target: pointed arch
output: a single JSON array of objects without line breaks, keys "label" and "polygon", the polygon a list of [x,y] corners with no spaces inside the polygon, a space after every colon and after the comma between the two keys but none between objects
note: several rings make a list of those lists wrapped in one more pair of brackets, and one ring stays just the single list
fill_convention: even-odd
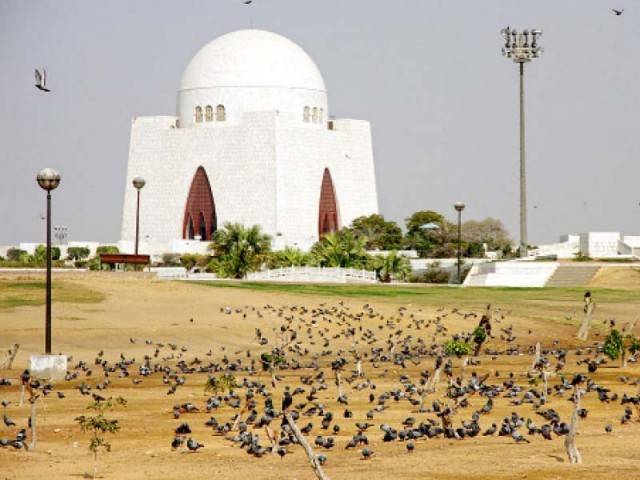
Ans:
[{"label": "pointed arch", "polygon": [[194,175],[189,192],[186,203],[183,222],[183,239],[193,239],[195,235],[199,235],[201,241],[210,241],[217,228],[217,220],[213,195],[207,174],[203,167],[199,166]]},{"label": "pointed arch", "polygon": [[321,187],[319,205],[318,228],[319,236],[321,237],[327,233],[338,231],[340,227],[339,222],[337,200],[336,201],[335,191],[330,172],[328,168],[324,169]]}]

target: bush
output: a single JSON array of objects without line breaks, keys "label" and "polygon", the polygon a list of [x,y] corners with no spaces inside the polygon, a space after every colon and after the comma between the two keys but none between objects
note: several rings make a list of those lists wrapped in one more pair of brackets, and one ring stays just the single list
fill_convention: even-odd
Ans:
[{"label": "bush", "polygon": [[457,355],[455,356],[469,355],[473,350],[471,345],[467,342],[463,340],[454,338],[444,343],[444,351],[447,356]]},{"label": "bush", "polygon": [[75,268],[87,268],[89,264],[89,261],[85,260],[76,260],[74,263]]},{"label": "bush", "polygon": [[640,352],[640,339],[630,334],[626,336],[626,338],[628,347],[627,348],[630,353],[634,355],[638,352]]},{"label": "bush", "polygon": [[179,254],[170,253],[166,253],[162,255],[162,265],[166,267],[170,267],[181,266],[180,258]]},{"label": "bush", "polygon": [[210,262],[210,257],[204,255],[194,254],[183,254],[180,258],[180,262],[187,270],[191,270],[197,266],[202,268],[206,266]]},{"label": "bush", "polygon": [[577,252],[579,253],[575,254],[573,261],[580,262],[585,262],[594,260],[590,257],[591,256],[586,255],[581,252]]},{"label": "bush", "polygon": [[[39,263],[43,263],[46,262],[46,246],[42,244],[36,247],[34,254],[34,260]],[[60,248],[56,246],[52,246],[51,250],[52,260],[59,260],[61,256],[61,252]]]},{"label": "bush", "polygon": [[621,333],[616,329],[612,329],[610,333],[607,336],[604,343],[604,352],[611,360],[615,360],[620,357],[623,352],[623,338]]},{"label": "bush", "polygon": [[450,274],[447,270],[440,268],[440,262],[432,262],[428,267],[426,271],[422,277],[423,281],[427,283],[443,284],[449,282]]},{"label": "bush", "polygon": [[105,246],[101,246],[96,249],[96,255],[98,256],[101,254],[116,254],[120,253],[118,247],[113,245],[103,245]]},{"label": "bush", "polygon": [[90,254],[90,249],[86,247],[69,247],[67,250],[67,255],[69,260],[82,260],[88,258]]},{"label": "bush", "polygon": [[475,343],[480,344],[484,342],[487,338],[487,334],[485,328],[481,326],[477,326],[474,330],[472,334],[473,340]]},{"label": "bush", "polygon": [[10,248],[7,252],[6,254],[9,261],[13,261],[18,262],[22,261],[23,263],[28,257],[28,253],[25,251],[18,248]]}]

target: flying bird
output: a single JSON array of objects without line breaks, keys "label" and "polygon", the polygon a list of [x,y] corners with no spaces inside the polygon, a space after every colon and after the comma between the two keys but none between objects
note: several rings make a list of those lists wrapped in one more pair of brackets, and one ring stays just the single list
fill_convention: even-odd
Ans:
[{"label": "flying bird", "polygon": [[623,14],[624,13],[624,9],[612,9],[612,12],[617,16],[619,16]]},{"label": "flying bird", "polygon": [[247,0],[242,3],[245,5],[249,5],[253,3],[253,0]]},{"label": "flying bird", "polygon": [[35,85],[39,90],[47,92],[51,92],[49,91],[51,90],[46,87],[46,71],[43,67],[42,73],[42,75],[38,69],[35,69],[35,79],[36,81]]}]

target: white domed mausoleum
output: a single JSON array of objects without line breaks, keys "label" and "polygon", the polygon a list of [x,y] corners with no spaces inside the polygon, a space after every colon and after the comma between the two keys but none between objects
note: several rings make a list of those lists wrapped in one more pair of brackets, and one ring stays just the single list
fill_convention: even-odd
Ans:
[{"label": "white domed mausoleum", "polygon": [[131,185],[133,177],[142,176],[147,182],[141,192],[140,213],[140,252],[155,254],[172,252],[203,251],[216,229],[230,221],[250,226],[257,224],[273,238],[276,249],[292,246],[307,250],[324,233],[349,225],[354,218],[378,212],[370,126],[366,121],[330,118],[326,88],[321,74],[314,62],[298,45],[277,34],[258,30],[241,30],[224,35],[205,45],[191,60],[182,77],[177,99],[177,116],[135,117],[132,124],[120,244],[121,251],[132,252],[135,237],[136,191]]}]

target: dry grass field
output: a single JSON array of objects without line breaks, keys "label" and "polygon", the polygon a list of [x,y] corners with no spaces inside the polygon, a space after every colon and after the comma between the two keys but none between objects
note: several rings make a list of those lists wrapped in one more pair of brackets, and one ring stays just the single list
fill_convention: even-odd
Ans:
[{"label": "dry grass field", "polygon": [[[325,471],[331,479],[563,479],[640,478],[640,415],[635,408],[631,422],[621,425],[623,394],[638,396],[640,368],[635,362],[622,369],[617,361],[603,365],[589,378],[620,396],[617,401],[602,404],[594,391],[586,394],[582,402],[589,415],[579,423],[577,442],[584,463],[571,466],[563,449],[564,436],[545,441],[540,435],[524,435],[531,443],[517,443],[509,436],[417,439],[414,452],[408,454],[405,441],[383,442],[379,424],[386,423],[401,431],[403,420],[412,415],[418,423],[437,418],[434,412],[421,413],[407,399],[385,401],[386,409],[376,413],[366,434],[374,454],[370,460],[361,460],[361,448],[344,449],[382,393],[405,389],[399,378],[404,374],[416,385],[423,370],[433,371],[433,356],[407,358],[404,367],[392,361],[363,361],[364,377],[343,384],[349,405],[339,405],[330,363],[342,352],[348,362],[343,375],[348,380],[355,365],[350,349],[371,355],[371,348],[388,349],[388,338],[406,339],[409,346],[440,344],[456,333],[473,331],[482,313],[490,302],[494,311],[494,336],[485,346],[499,352],[516,347],[520,354],[479,355],[479,364],[461,368],[462,359],[453,357],[454,377],[491,373],[485,384],[500,385],[511,380],[526,389],[540,389],[540,385],[526,376],[533,360],[528,348],[540,340],[544,349],[570,349],[562,373],[569,381],[576,372],[587,374],[587,365],[575,363],[588,356],[587,349],[607,334],[606,320],[615,319],[618,325],[637,319],[640,312],[640,276],[635,272],[621,282],[619,274],[596,277],[593,292],[597,306],[589,342],[580,342],[574,337],[582,317],[582,289],[457,289],[453,288],[265,285],[162,282],[136,275],[92,274],[55,277],[54,350],[72,356],[70,368],[85,360],[92,372],[77,369],[78,379],[56,383],[53,392],[39,401],[37,450],[0,448],[0,479],[82,478],[94,468],[86,434],[82,433],[73,418],[86,413],[92,395],[82,395],[77,388],[83,381],[100,395],[127,398],[128,406],[108,414],[120,422],[121,432],[108,438],[113,450],[100,459],[99,477],[111,479],[153,478],[158,479],[315,479],[301,446],[289,446],[284,458],[269,453],[258,459],[204,424],[213,415],[222,424],[239,411],[226,404],[211,412],[205,411],[207,373],[184,374],[186,382],[170,395],[160,372],[141,378],[137,369],[148,354],[152,364],[175,366],[180,359],[197,366],[242,360],[243,367],[277,343],[282,322],[287,322],[308,354],[287,352],[303,366],[278,372],[284,378],[272,389],[268,372],[236,371],[236,380],[262,380],[273,395],[274,407],[278,410],[285,386],[301,387],[300,377],[325,373],[327,388],[316,395],[341,431],[321,430],[321,418],[302,416],[297,425],[315,424],[308,438],[312,446],[316,435],[334,436],[336,447],[315,450],[327,456]],[[11,401],[5,411],[18,427],[0,426],[0,438],[14,438],[18,428],[27,428],[29,405],[18,406],[19,376],[27,364],[29,354],[41,352],[43,344],[42,278],[0,277],[0,350],[19,342],[21,348],[12,370],[0,370],[0,376],[11,380],[12,386],[0,386],[0,400]],[[494,399],[494,409],[479,420],[482,431],[515,412],[541,426],[545,421],[530,404],[515,405],[503,392]],[[105,378],[102,368],[93,364],[100,349],[111,366],[121,357],[135,360],[127,377],[111,372],[106,390],[95,390]],[[170,449],[176,426],[188,421],[194,438],[206,446],[196,453]],[[560,395],[554,391],[544,408],[554,408],[567,423],[572,409],[569,390]],[[485,396],[468,395],[469,406],[459,408],[452,420],[456,428],[487,402]],[[446,396],[447,377],[443,374],[436,393],[427,396],[427,407],[434,399],[453,404]],[[191,402],[201,410],[173,419],[173,405]],[[515,339],[508,343],[500,330],[512,326]],[[255,335],[258,327],[270,343],[261,346]],[[256,393],[257,409],[262,415],[265,399]],[[263,429],[257,429],[262,445],[269,446]],[[549,380],[551,388],[561,383],[560,373]],[[347,338],[345,330],[354,326],[357,335]],[[345,407],[353,411],[353,418],[343,418]],[[246,388],[236,390],[244,403]],[[367,378],[371,386],[356,390]],[[372,331],[368,344],[361,333]],[[604,432],[607,422],[613,425],[612,433]],[[315,354],[317,369],[308,368]],[[272,424],[277,431],[281,420],[276,418]],[[305,391],[293,404],[304,402]],[[436,324],[445,329],[436,335]]]}]

